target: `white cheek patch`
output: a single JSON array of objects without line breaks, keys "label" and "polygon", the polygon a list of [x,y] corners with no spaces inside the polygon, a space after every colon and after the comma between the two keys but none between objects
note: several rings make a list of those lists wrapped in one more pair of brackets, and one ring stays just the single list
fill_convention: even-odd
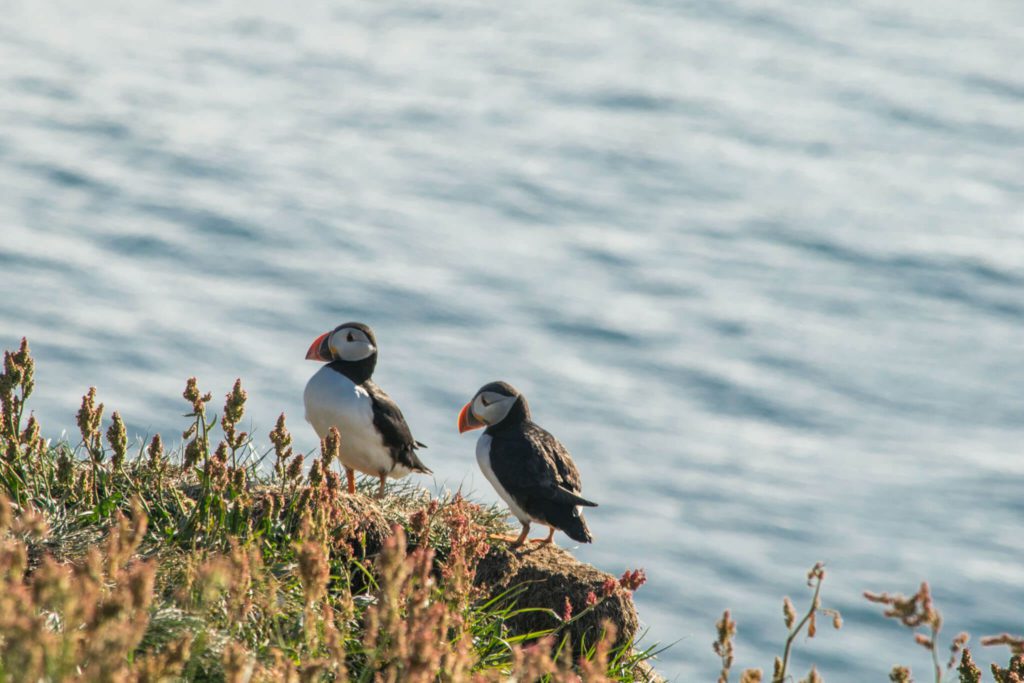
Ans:
[{"label": "white cheek patch", "polygon": [[484,403],[484,399],[483,395],[481,395],[476,397],[473,404],[473,412],[476,416],[480,417],[486,415],[488,408]]},{"label": "white cheek patch", "polygon": [[[343,329],[333,335],[331,339],[331,347],[335,354],[342,360],[353,362],[362,360],[372,355],[376,349],[361,332],[356,333]],[[347,337],[351,333],[355,338],[350,342]]]},{"label": "white cheek patch", "polygon": [[[486,392],[477,397],[474,403],[473,410],[476,416],[488,424],[495,424],[501,421],[509,412],[516,399],[515,397],[510,397],[489,392]],[[486,399],[487,405],[483,405]]]}]

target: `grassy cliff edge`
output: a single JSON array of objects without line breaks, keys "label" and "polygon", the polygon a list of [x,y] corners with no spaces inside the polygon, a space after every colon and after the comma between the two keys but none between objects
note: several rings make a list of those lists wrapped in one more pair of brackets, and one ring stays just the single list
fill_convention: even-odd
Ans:
[{"label": "grassy cliff edge", "polygon": [[213,397],[190,378],[182,395],[190,408],[180,447],[167,451],[160,436],[133,446],[117,411],[106,420],[95,389],[87,391],[77,416],[80,442],[50,442],[26,406],[34,386],[34,363],[25,340],[17,351],[6,353],[0,383],[0,669],[0,680],[455,681],[525,680],[656,680],[647,663],[654,651],[635,648],[638,622],[631,595],[645,581],[641,570],[614,577],[578,561],[558,547],[532,547],[514,551],[490,537],[510,531],[501,512],[450,494],[437,498],[414,486],[395,486],[379,501],[366,489],[349,496],[333,466],[343,434],[332,433],[312,455],[294,452],[283,413],[268,437],[272,445],[263,453],[240,427],[247,397],[239,381],[228,393],[218,420],[208,409]]},{"label": "grassy cliff edge", "polygon": [[[638,648],[638,620],[631,594],[647,580],[642,570],[628,571],[617,578],[578,561],[561,548],[538,546],[514,550],[492,538],[510,532],[503,512],[449,493],[437,498],[411,485],[392,486],[381,500],[371,497],[375,482],[349,496],[333,466],[343,435],[334,430],[314,454],[295,453],[283,413],[268,436],[271,446],[263,453],[239,426],[247,398],[239,380],[227,394],[218,420],[207,411],[213,397],[190,378],[182,395],[190,408],[180,446],[167,452],[160,435],[131,447],[124,423],[117,411],[106,421],[94,387],[85,394],[77,415],[80,441],[48,441],[26,403],[34,387],[34,362],[24,339],[18,351],[6,351],[0,381],[0,681],[159,681],[163,680],[260,681],[660,681],[650,664],[656,648]],[[912,631],[915,643],[930,654],[929,680],[980,683],[984,676],[971,655],[966,631],[951,638],[948,656],[940,654],[943,620],[926,581],[913,595],[864,592],[866,600],[883,606],[883,615]],[[740,669],[738,683],[794,681],[790,657],[798,640],[814,638],[819,620],[841,628],[840,613],[821,604],[825,567],[819,562],[806,574],[810,598],[801,614],[787,596],[783,601],[784,635],[769,678],[761,668]],[[998,683],[1024,682],[1024,637],[1004,633],[980,638],[980,645],[1010,648],[1009,667],[990,665],[992,680]],[[735,663],[737,625],[728,609],[717,624],[712,650],[722,661],[718,683],[728,683]],[[911,669],[897,664],[889,673],[889,681],[911,683]],[[801,683],[822,683],[822,675],[813,667]]]}]

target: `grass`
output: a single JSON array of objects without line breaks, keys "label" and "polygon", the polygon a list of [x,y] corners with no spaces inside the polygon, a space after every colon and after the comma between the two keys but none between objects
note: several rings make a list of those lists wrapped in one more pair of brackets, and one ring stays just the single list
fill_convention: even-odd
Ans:
[{"label": "grass", "polygon": [[[950,641],[948,658],[941,656],[939,640],[943,619],[932,598],[929,586],[925,581],[916,593],[908,597],[900,594],[864,592],[864,596],[868,601],[886,606],[883,616],[897,621],[914,632],[914,642],[929,652],[934,683],[951,680],[955,668],[958,683],[981,683],[983,676],[967,645],[971,635],[962,631]],[[751,668],[742,671],[738,683],[760,683],[769,679],[772,683],[783,683],[794,678],[788,666],[795,640],[802,634],[809,640],[817,636],[818,617],[825,617],[837,631],[842,628],[842,618],[838,611],[822,606],[821,593],[826,574],[823,563],[818,562],[807,574],[807,585],[812,593],[809,605],[798,621],[796,607],[787,596],[783,601],[783,620],[787,630],[782,655],[775,658],[770,679],[764,678],[763,670]],[[992,680],[996,683],[1024,683],[1024,638],[1005,633],[980,639],[981,646],[1008,646],[1012,655],[1007,669],[992,663]],[[728,683],[735,658],[735,638],[738,626],[727,609],[716,626],[718,636],[712,645],[713,652],[721,658],[721,670],[717,683]],[[911,668],[896,664],[889,672],[889,680],[895,683],[913,683]],[[801,683],[823,683],[824,677],[813,665],[806,677],[799,679]]]},{"label": "grass", "polygon": [[[509,532],[503,512],[449,494],[437,499],[411,485],[392,486],[381,501],[370,497],[377,483],[367,481],[354,496],[347,495],[335,467],[342,435],[333,430],[316,454],[295,453],[283,414],[267,437],[272,446],[260,453],[251,435],[239,430],[247,398],[240,381],[227,394],[218,420],[209,413],[213,398],[189,378],[182,396],[189,407],[180,445],[168,453],[159,435],[132,448],[123,421],[115,411],[105,423],[95,388],[87,391],[77,415],[80,442],[49,442],[26,406],[34,386],[34,363],[25,340],[17,351],[6,352],[0,380],[0,681],[412,681],[656,681],[650,665],[658,647],[638,647],[632,593],[646,581],[639,569],[615,579],[555,548],[513,552],[488,537]],[[926,582],[912,595],[865,593],[865,598],[884,607],[883,615],[912,630],[914,642],[930,654],[929,680],[980,683],[985,677],[972,658],[967,632],[951,638],[947,657],[940,642],[943,621]],[[753,667],[739,673],[739,683],[795,681],[789,658],[800,637],[815,638],[820,618],[840,630],[841,615],[821,604],[825,569],[819,562],[807,574],[810,598],[801,615],[788,597],[783,600],[784,635],[769,678]],[[990,667],[994,683],[1024,682],[1024,638],[1005,633],[980,639],[980,645],[1009,647],[1010,665]],[[728,683],[736,657],[736,623],[727,609],[718,623],[713,652],[722,660],[718,683]],[[910,669],[897,664],[888,675],[896,683],[913,681]],[[822,683],[823,675],[813,666],[800,683]]]},{"label": "grass", "polygon": [[[490,534],[509,533],[503,513],[451,494],[436,498],[412,486],[395,485],[381,501],[370,497],[370,484],[351,497],[335,469],[341,435],[334,431],[313,455],[294,452],[283,413],[268,436],[272,446],[260,453],[252,436],[239,429],[247,398],[240,381],[227,394],[218,419],[211,414],[212,397],[189,378],[182,396],[189,408],[180,446],[168,451],[160,435],[133,447],[117,411],[106,420],[95,389],[86,392],[77,415],[80,442],[49,442],[26,406],[34,387],[34,363],[25,340],[17,351],[5,353],[0,396],[0,680],[414,681],[577,680],[626,682],[649,679],[654,648],[635,648],[631,592],[644,582],[642,572],[627,572],[619,582],[600,573],[584,593],[559,595],[554,604],[531,604],[537,590],[527,582],[498,588],[481,582],[482,566],[495,560],[526,561],[489,542]],[[633,621],[605,617],[630,614]]]}]

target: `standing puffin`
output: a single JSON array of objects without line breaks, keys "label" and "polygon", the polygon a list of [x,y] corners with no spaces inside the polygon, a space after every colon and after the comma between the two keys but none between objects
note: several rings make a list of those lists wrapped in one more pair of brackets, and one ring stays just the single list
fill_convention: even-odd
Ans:
[{"label": "standing puffin", "polygon": [[354,470],[380,478],[378,497],[383,495],[387,478],[402,478],[411,472],[432,473],[416,456],[415,450],[426,446],[414,439],[399,407],[371,378],[377,359],[376,338],[368,325],[349,321],[319,336],[309,348],[305,359],[326,362],[307,383],[304,393],[305,417],[322,440],[332,427],[337,427],[341,434],[340,459],[345,469],[349,493],[355,493]]},{"label": "standing puffin", "polygon": [[498,381],[484,385],[459,413],[458,426],[460,433],[486,426],[476,446],[477,461],[483,473],[522,525],[522,533],[513,542],[513,547],[521,546],[527,538],[532,521],[547,525],[550,530],[546,538],[533,541],[547,544],[551,543],[556,529],[560,529],[576,542],[591,543],[592,537],[579,506],[597,507],[594,503],[580,496],[581,486],[580,475],[567,449],[551,434],[533,422],[525,396],[507,383]]}]

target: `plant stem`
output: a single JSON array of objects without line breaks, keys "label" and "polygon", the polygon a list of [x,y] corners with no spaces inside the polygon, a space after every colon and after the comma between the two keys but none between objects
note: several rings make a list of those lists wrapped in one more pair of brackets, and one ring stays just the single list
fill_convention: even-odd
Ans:
[{"label": "plant stem", "polygon": [[772,683],[784,683],[793,641],[813,615],[817,609],[819,596],[822,583],[822,578],[817,576],[815,589],[811,603],[811,607],[808,611],[790,632],[786,640],[783,656],[781,669],[778,676],[773,679]]}]

